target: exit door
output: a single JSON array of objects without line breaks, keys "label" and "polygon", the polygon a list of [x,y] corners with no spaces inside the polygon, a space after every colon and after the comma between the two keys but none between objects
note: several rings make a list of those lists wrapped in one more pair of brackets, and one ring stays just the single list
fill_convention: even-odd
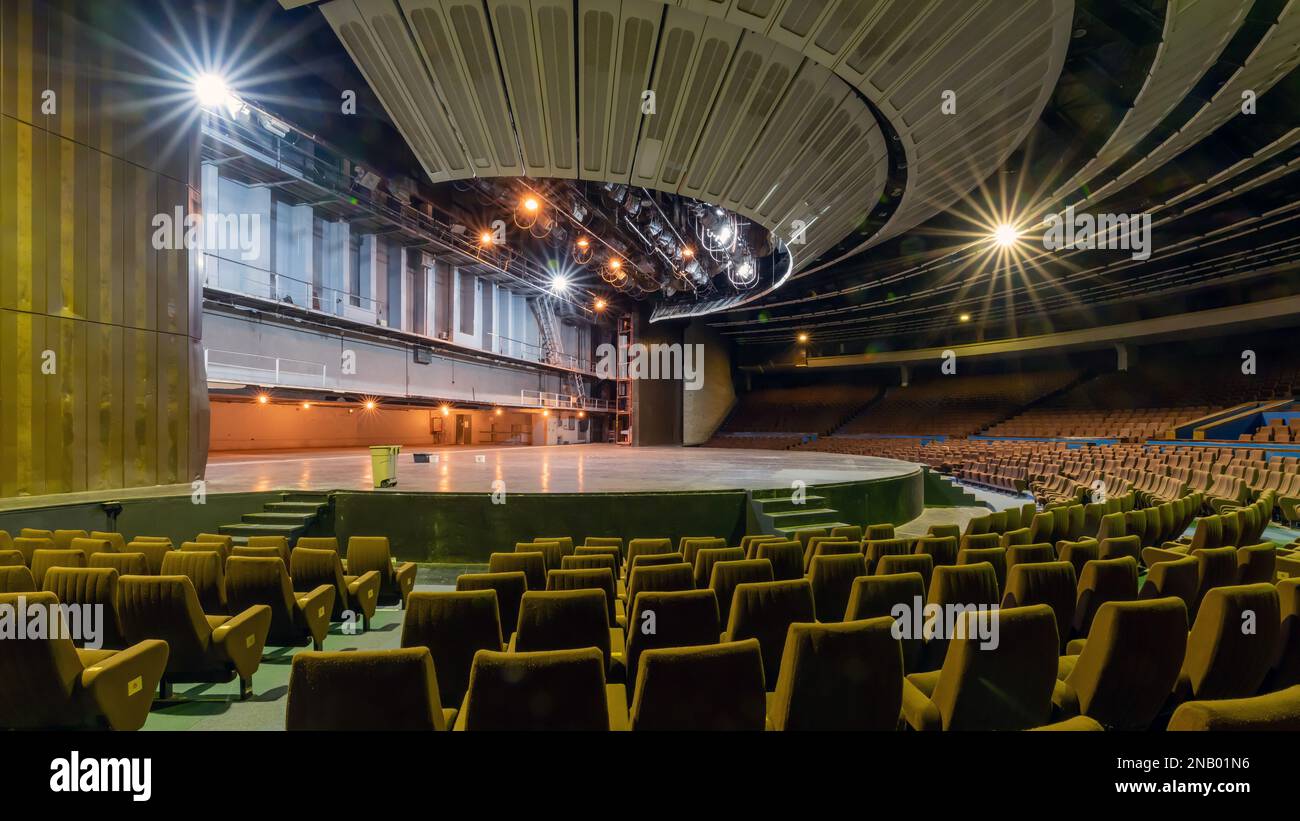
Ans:
[{"label": "exit door", "polygon": [[472,417],[464,414],[457,414],[456,419],[456,432],[455,445],[472,445]]}]

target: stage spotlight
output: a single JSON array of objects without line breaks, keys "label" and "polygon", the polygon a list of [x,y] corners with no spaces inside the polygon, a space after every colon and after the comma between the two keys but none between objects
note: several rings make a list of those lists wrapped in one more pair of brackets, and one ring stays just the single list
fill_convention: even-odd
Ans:
[{"label": "stage spotlight", "polygon": [[538,221],[541,209],[541,205],[537,198],[528,195],[520,204],[515,215],[515,224],[522,229],[531,229]]},{"label": "stage spotlight", "polygon": [[601,312],[605,310],[607,306],[606,300],[602,298],[597,298],[594,303],[594,311]]},{"label": "stage spotlight", "polygon": [[800,343],[807,343],[809,340],[809,335],[805,332],[800,332],[797,337],[797,341]]},{"label": "stage spotlight", "polygon": [[562,294],[568,291],[570,284],[569,278],[563,274],[554,274],[551,280],[550,287],[553,293]]},{"label": "stage spotlight", "polygon": [[368,411],[374,411],[377,407],[377,403],[373,400],[367,400],[364,404],[365,409]]},{"label": "stage spotlight", "polygon": [[202,73],[195,78],[194,85],[194,91],[201,106],[214,109],[227,106],[232,96],[225,80],[218,75],[210,73]]},{"label": "stage spotlight", "polygon": [[484,247],[492,246],[493,242],[493,236],[491,232],[484,231],[486,232],[481,233],[479,239],[479,244]]},{"label": "stage spotlight", "polygon": [[592,259],[592,254],[591,241],[587,236],[582,236],[576,241],[573,253],[574,262],[579,265],[584,265]]},{"label": "stage spotlight", "polygon": [[257,395],[256,400],[258,403],[264,405],[269,404],[270,400],[270,396],[264,393]]},{"label": "stage spotlight", "polygon": [[1020,235],[1018,231],[1012,224],[1004,223],[997,226],[992,237],[998,245],[1005,248],[1013,246],[1018,240]]},{"label": "stage spotlight", "polygon": [[688,260],[693,258],[695,253],[693,249],[689,246],[682,249],[682,254],[683,258]]}]

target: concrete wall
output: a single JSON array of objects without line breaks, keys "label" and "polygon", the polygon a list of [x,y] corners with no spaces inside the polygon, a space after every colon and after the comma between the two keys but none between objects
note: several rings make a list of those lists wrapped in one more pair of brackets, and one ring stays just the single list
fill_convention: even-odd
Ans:
[{"label": "concrete wall", "polygon": [[[207,406],[201,368],[201,311],[187,251],[154,248],[155,215],[196,210],[194,146],[197,119],[177,116],[175,95],[160,94],[148,81],[158,70],[131,56],[138,46],[130,29],[104,31],[114,18],[87,26],[63,14],[66,9],[93,15],[90,3],[28,1],[0,3],[0,466],[0,497],[184,483],[203,473],[206,456]],[[116,36],[126,38],[118,49],[105,44]]]},{"label": "concrete wall", "polygon": [[[682,383],[680,379],[641,379],[633,382],[634,400],[633,441],[634,446],[662,446],[683,444]],[[683,324],[679,322],[658,323],[652,326],[641,318],[637,326],[634,343],[644,345],[681,345],[683,337]]]},{"label": "concrete wall", "polygon": [[698,390],[690,390],[683,386],[682,412],[683,416],[683,445],[696,445],[705,443],[724,421],[737,401],[732,374],[730,344],[718,332],[708,327],[704,319],[696,318],[686,328],[682,337],[685,345],[700,345],[703,353],[702,380]]}]

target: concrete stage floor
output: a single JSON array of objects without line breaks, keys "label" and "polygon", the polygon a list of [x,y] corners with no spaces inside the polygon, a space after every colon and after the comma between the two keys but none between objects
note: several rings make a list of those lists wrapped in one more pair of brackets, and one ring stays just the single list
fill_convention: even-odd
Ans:
[{"label": "concrete stage floor", "polygon": [[[449,448],[405,448],[399,458],[397,492],[491,493],[495,481],[504,480],[507,493],[582,493],[790,488],[796,480],[810,485],[902,477],[921,470],[914,464],[890,459],[825,453],[668,447],[632,448],[609,445],[579,445],[543,447]],[[373,490],[370,456],[366,449],[219,453],[210,455],[207,474],[209,493],[285,490]],[[411,454],[424,451],[439,457],[435,464],[415,464]]]}]

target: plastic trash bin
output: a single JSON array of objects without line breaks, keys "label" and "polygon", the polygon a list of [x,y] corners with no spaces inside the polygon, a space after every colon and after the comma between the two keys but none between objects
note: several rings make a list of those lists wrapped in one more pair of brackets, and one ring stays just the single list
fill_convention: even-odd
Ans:
[{"label": "plastic trash bin", "polygon": [[373,478],[375,488],[383,488],[397,486],[397,457],[401,450],[401,446],[370,446]]}]

